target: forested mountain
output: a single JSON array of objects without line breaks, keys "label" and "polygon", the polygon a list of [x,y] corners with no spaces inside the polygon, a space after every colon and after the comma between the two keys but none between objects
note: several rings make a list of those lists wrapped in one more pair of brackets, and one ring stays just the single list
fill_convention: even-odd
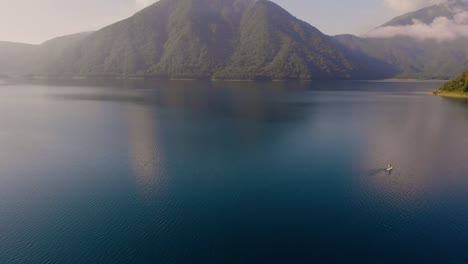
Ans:
[{"label": "forested mountain", "polygon": [[466,71],[453,80],[448,82],[442,86],[439,90],[440,92],[455,93],[467,93],[468,91],[468,71]]},{"label": "forested mountain", "polygon": [[468,47],[466,39],[460,39],[447,42],[442,42],[431,40],[423,41],[408,37],[378,38],[362,38],[351,35],[341,35],[334,38],[350,49],[357,52],[361,52],[375,59],[388,63],[399,71],[395,76],[397,78],[438,79],[449,79],[455,77],[456,74],[468,68]]},{"label": "forested mountain", "polygon": [[56,39],[37,46],[25,45],[4,48],[7,44],[0,44],[0,58],[9,58],[0,60],[0,73],[9,74],[67,77],[78,76],[136,77],[242,79],[370,79],[390,77],[394,73],[394,69],[386,63],[369,57],[359,52],[352,52],[334,39],[323,34],[317,29],[293,16],[273,2],[261,0],[161,0],[129,18],[95,32],[68,36]]},{"label": "forested mountain", "polygon": [[[327,36],[312,26],[296,18],[274,3],[265,0],[161,0],[129,18],[95,32],[83,33],[57,38],[38,45],[34,45],[0,42],[0,75],[18,75],[54,77],[121,77],[126,78],[139,77],[181,79],[357,79],[412,78],[435,79],[455,77],[454,74],[468,68],[468,47],[466,38],[458,38],[448,41],[418,39],[411,36],[377,37],[358,37],[351,35]],[[411,26],[417,20],[428,25],[438,18],[454,19],[461,12],[468,11],[466,0],[449,0],[445,3],[432,6],[400,16],[378,28]]]},{"label": "forested mountain", "polygon": [[330,78],[376,78],[388,76],[392,73],[386,65],[378,61],[369,59],[365,56],[359,56],[350,52],[330,37],[323,34],[318,30],[306,23],[295,18],[275,4],[265,1],[260,1],[247,10],[241,21],[239,33],[240,37],[235,40],[235,49],[228,65],[214,75],[218,78],[240,79],[253,78],[252,74],[279,79],[286,79],[290,78],[299,79]]}]

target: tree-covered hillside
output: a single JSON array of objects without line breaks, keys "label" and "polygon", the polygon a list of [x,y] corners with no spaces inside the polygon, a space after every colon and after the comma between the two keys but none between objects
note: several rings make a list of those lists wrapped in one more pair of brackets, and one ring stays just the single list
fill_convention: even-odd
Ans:
[{"label": "tree-covered hillside", "polygon": [[442,86],[439,90],[441,92],[460,93],[467,93],[468,91],[468,71],[465,71],[465,72],[452,81],[448,82]]},{"label": "tree-covered hillside", "polygon": [[367,60],[367,56],[359,56],[351,53],[333,39],[325,35],[310,25],[296,18],[272,2],[260,1],[247,10],[241,22],[239,32],[240,38],[236,40],[236,48],[227,67],[215,74],[215,78],[242,79],[262,78],[281,79],[301,79],[334,78],[344,79],[357,78],[369,79],[385,77],[391,74],[388,67],[383,63]]},{"label": "tree-covered hillside", "polygon": [[[23,56],[17,56],[20,65],[26,66],[15,68],[15,73],[57,77],[92,76],[121,77],[139,77],[207,79],[347,79],[372,79],[390,77],[394,73],[392,66],[358,52],[351,51],[332,38],[323,34],[317,29],[293,16],[273,2],[262,0],[161,0],[129,18],[95,32],[65,37],[33,47],[34,54],[26,56],[27,62],[23,62]],[[0,73],[10,65],[0,61]],[[0,59],[4,52],[0,45]],[[12,55],[9,61],[13,61],[16,55]]]},{"label": "tree-covered hillside", "polygon": [[372,58],[388,63],[398,70],[394,77],[399,78],[432,79],[450,79],[455,77],[454,73],[463,72],[468,66],[468,47],[466,39],[459,39],[448,42],[430,41],[423,41],[407,37],[379,38],[361,38],[350,35],[341,35],[334,38],[348,48],[356,52],[361,52]]}]

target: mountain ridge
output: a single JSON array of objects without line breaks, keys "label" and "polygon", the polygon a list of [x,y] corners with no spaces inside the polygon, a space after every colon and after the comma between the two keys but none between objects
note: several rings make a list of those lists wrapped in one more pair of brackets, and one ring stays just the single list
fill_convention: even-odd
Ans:
[{"label": "mountain ridge", "polygon": [[468,50],[462,41],[442,46],[434,42],[422,43],[409,38],[397,37],[392,39],[362,38],[351,35],[327,36],[311,25],[297,18],[273,2],[264,0],[161,0],[147,7],[128,18],[92,32],[74,34],[56,38],[37,45],[20,44],[0,42],[0,74],[15,76],[38,76],[52,78],[70,78],[77,77],[192,79],[253,80],[369,79],[400,78],[420,78],[429,79],[452,78],[454,72],[458,72],[468,67]]},{"label": "mountain ridge", "polygon": [[415,20],[419,21],[425,24],[431,24],[436,18],[443,17],[449,19],[453,19],[457,12],[461,10],[468,10],[468,2],[460,0],[448,0],[444,2],[437,4],[422,8],[421,9],[406,13],[396,17],[380,26],[379,28],[390,26],[404,26],[413,24]]},{"label": "mountain ridge", "polygon": [[52,40],[35,47],[35,53],[24,62],[23,58],[18,59],[20,65],[24,65],[23,71],[16,74],[53,77],[74,76],[99,77],[143,77],[177,79],[354,79],[359,78],[374,79],[387,77],[389,65],[362,55],[357,56],[332,38],[322,33],[314,27],[298,19],[273,2],[262,0],[161,0],[140,11],[133,16],[91,33],[72,35]]}]

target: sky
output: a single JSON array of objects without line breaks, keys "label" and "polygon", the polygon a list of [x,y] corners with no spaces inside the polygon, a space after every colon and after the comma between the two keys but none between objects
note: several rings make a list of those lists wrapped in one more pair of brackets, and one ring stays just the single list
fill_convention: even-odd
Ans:
[{"label": "sky", "polygon": [[[74,33],[96,30],[130,16],[156,0],[0,0],[0,41],[7,41],[37,44],[56,37]],[[399,14],[431,4],[440,0],[272,0],[294,15],[318,28],[325,33],[331,35],[346,33],[361,35]]]}]

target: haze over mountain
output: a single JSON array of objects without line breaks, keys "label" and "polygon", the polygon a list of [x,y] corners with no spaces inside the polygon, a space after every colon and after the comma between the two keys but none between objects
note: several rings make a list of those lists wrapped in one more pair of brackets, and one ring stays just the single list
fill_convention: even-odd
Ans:
[{"label": "haze over mountain", "polygon": [[379,27],[373,30],[366,35],[369,37],[391,38],[401,36],[406,36],[424,40],[452,41],[461,38],[468,38],[468,0],[447,0],[447,1],[399,16]]},{"label": "haze over mountain", "polygon": [[362,38],[350,35],[341,35],[335,37],[339,42],[354,51],[364,53],[371,57],[389,63],[400,70],[396,77],[403,78],[415,78],[444,79],[451,78],[468,68],[468,4],[466,0],[450,0],[445,2],[402,15],[377,28]]},{"label": "haze over mountain", "polygon": [[380,28],[390,26],[402,26],[414,24],[415,20],[419,21],[425,24],[429,24],[433,23],[435,19],[440,18],[454,19],[456,15],[464,10],[468,10],[468,1],[464,0],[448,0],[441,3],[433,5],[414,11],[401,15],[382,25]]},{"label": "haze over mountain", "polygon": [[161,0],[129,18],[93,33],[68,36],[53,40],[38,46],[25,46],[19,45],[12,50],[11,44],[4,44],[9,50],[0,50],[0,70],[5,74],[26,74],[52,76],[124,76],[128,77],[145,76],[171,78],[266,79],[371,78],[384,78],[393,70],[388,65],[362,55],[357,56],[328,36],[306,23],[299,20],[277,5],[269,1],[237,0]]}]

